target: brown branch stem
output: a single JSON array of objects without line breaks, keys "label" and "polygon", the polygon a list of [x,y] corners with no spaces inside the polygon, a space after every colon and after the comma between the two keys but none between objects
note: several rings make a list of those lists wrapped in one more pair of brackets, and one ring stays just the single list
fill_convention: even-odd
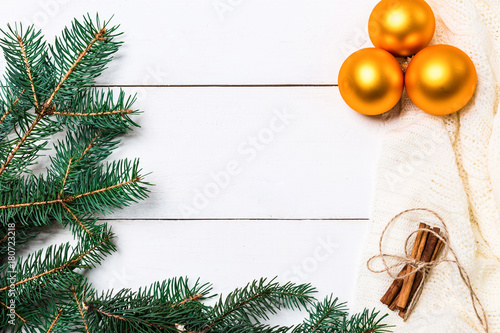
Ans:
[{"label": "brown branch stem", "polygon": [[5,236],[1,239],[0,240],[0,244],[1,244],[8,239],[9,233],[8,231]]},{"label": "brown branch stem", "polygon": [[138,176],[130,180],[114,185],[85,193],[73,196],[66,198],[70,201],[72,201],[83,197],[92,195],[107,191],[116,188],[132,183],[139,181],[142,178]]},{"label": "brown branch stem", "polygon": [[4,113],[0,119],[0,122],[1,124],[10,113],[14,107],[19,101],[21,97],[19,97],[15,100],[14,100],[8,110]]},{"label": "brown branch stem", "polygon": [[12,204],[4,205],[0,206],[0,209],[4,209],[19,208],[36,206],[53,204],[68,201],[65,199],[55,199],[53,200],[42,201],[36,202],[30,202],[26,203]]},{"label": "brown branch stem", "polygon": [[70,214],[76,221],[86,232],[92,236],[94,236],[94,234],[82,223],[69,207],[63,202],[61,202],[61,204],[65,210],[69,212]]},{"label": "brown branch stem", "polygon": [[61,188],[59,195],[59,198],[62,198],[67,179],[69,175],[72,162],[72,158],[70,158],[68,162],[68,164],[65,175],[63,179],[62,185]]},{"label": "brown branch stem", "polygon": [[134,111],[130,109],[124,109],[122,110],[117,110],[101,112],[82,113],[78,112],[66,112],[54,111],[50,113],[51,115],[72,116],[100,116],[107,115],[122,114],[126,114],[131,113]]},{"label": "brown branch stem", "polygon": [[[81,316],[87,333],[89,333],[89,331],[87,323],[81,306],[77,296],[76,291],[74,287],[72,287],[72,292],[73,294],[77,305]],[[83,301],[84,303],[86,302],[84,301]]]},{"label": "brown branch stem", "polygon": [[[28,322],[23,318],[18,314],[18,313],[14,311],[14,314],[21,320],[25,323]],[[1,305],[10,310],[11,308],[9,307],[4,303],[0,301],[0,305]]]},{"label": "brown branch stem", "polygon": [[52,330],[59,319],[63,311],[64,310],[60,309],[57,314],[51,325],[47,331],[46,332],[46,333],[50,333],[51,331]]},{"label": "brown branch stem", "polygon": [[14,148],[8,156],[6,160],[2,165],[0,168],[0,175],[4,172],[6,168],[11,161],[22,145],[24,143],[35,127],[40,121],[42,119],[42,115],[40,114],[39,114],[30,126],[23,136],[18,142]]},{"label": "brown branch stem", "polygon": [[115,314],[112,314],[110,313],[95,307],[91,307],[92,310],[101,313],[103,315],[108,317],[117,319],[125,321],[130,321],[126,318]]},{"label": "brown branch stem", "polygon": [[31,69],[27,56],[26,52],[22,38],[18,34],[18,41],[24,60],[26,67],[27,74],[29,79],[33,95],[35,106],[35,107],[38,111],[39,105],[36,94],[35,90],[34,83],[32,76]]},{"label": "brown branch stem", "polygon": [[[94,311],[99,313],[102,315],[106,316],[106,317],[120,320],[130,322],[130,319],[127,318],[116,314],[111,313],[93,306],[91,304],[84,302],[84,306],[87,310],[88,311]],[[177,327],[169,326],[164,326],[157,324],[150,323],[147,319],[146,321],[148,326],[150,326],[158,328],[162,330],[167,329],[173,329],[171,328],[177,329]]]},{"label": "brown branch stem", "polygon": [[[5,235],[1,240],[0,238],[0,244],[1,244],[7,240],[9,236],[10,230],[7,230],[7,231]],[[15,225],[14,232],[18,230],[17,229],[21,226],[21,223],[18,223]]]},{"label": "brown branch stem", "polygon": [[198,300],[202,298],[203,296],[203,294],[195,294],[195,295],[188,297],[187,297],[183,300],[177,303],[172,305],[171,308],[173,308],[179,306],[180,306],[189,302]]},{"label": "brown branch stem", "polygon": [[97,139],[102,132],[102,129],[97,132],[97,133],[82,153],[80,157],[76,160],[76,162],[80,161],[88,152],[92,147],[95,143]]}]

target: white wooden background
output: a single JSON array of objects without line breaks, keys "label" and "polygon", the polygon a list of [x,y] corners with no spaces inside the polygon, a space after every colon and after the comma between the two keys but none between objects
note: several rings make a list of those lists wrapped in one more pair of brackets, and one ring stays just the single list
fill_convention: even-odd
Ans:
[{"label": "white wooden background", "polygon": [[[153,172],[147,179],[155,185],[150,199],[108,217],[117,235],[118,252],[89,275],[98,288],[136,287],[174,276],[187,276],[213,282],[215,291],[225,293],[255,278],[279,276],[281,281],[312,282],[318,289],[320,298],[332,292],[345,301],[352,301],[360,254],[366,235],[378,155],[384,134],[392,123],[358,115],[343,103],[336,85],[338,71],[343,60],[354,50],[370,45],[366,30],[368,16],[377,0],[146,0],[80,1],[58,0],[20,0],[0,3],[1,26],[16,21],[35,24],[44,31],[50,41],[74,17],[97,12],[105,19],[114,14],[114,22],[121,24],[125,44],[105,75],[98,80],[102,86],[120,86],[139,95],[136,107],[146,111],[138,120],[142,127],[128,137],[114,157],[140,157],[144,170]],[[32,249],[71,238],[66,231],[55,228],[32,245]],[[299,321],[301,315],[291,315],[290,321]]]}]

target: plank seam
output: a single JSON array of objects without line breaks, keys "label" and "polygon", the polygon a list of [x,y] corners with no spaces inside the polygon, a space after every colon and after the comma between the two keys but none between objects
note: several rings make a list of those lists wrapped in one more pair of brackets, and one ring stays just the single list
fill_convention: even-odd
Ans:
[{"label": "plank seam", "polygon": [[368,221],[370,218],[101,218],[100,221]]},{"label": "plank seam", "polygon": [[227,84],[213,84],[185,85],[181,84],[163,85],[121,85],[118,84],[114,85],[95,85],[95,87],[106,88],[122,87],[123,88],[276,88],[285,87],[283,88],[292,87],[338,87],[338,84],[233,84],[235,85]]}]

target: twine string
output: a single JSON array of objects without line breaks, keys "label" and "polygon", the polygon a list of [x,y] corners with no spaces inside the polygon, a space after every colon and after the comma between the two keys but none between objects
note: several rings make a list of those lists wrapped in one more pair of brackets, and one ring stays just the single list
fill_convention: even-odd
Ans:
[{"label": "twine string", "polygon": [[[379,254],[375,255],[368,259],[367,264],[367,269],[374,273],[381,273],[385,272],[394,279],[403,279],[420,271],[423,276],[415,292],[414,296],[408,305],[404,318],[405,322],[414,309],[421,295],[425,280],[431,269],[445,262],[455,264],[458,269],[461,278],[468,289],[471,298],[474,311],[478,320],[485,332],[489,332],[488,322],[485,310],[473,288],[469,276],[464,268],[459,261],[457,256],[449,241],[449,235],[447,226],[442,217],[436,212],[430,209],[424,208],[412,208],[401,212],[393,217],[386,225],[381,234],[379,241]],[[386,233],[390,226],[398,220],[403,215],[414,211],[426,212],[431,214],[439,220],[443,227],[443,236],[431,229],[418,229],[409,234],[405,241],[405,256],[383,253],[382,248],[382,244]],[[441,258],[426,262],[412,258],[409,252],[409,243],[413,235],[419,232],[426,232],[434,235],[442,242],[445,250]],[[391,270],[398,266],[410,265],[413,269],[403,275],[399,276],[392,273]],[[383,268],[378,270],[370,267],[371,262],[378,258],[382,259]],[[386,258],[391,258],[397,261],[395,264],[388,264]],[[452,257],[447,259],[450,252]]]}]

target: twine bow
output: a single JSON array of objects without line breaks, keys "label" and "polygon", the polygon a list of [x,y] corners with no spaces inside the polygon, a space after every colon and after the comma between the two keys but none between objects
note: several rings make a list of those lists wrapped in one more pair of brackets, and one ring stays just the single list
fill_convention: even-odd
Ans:
[{"label": "twine bow", "polygon": [[[486,313],[478,297],[474,291],[471,283],[470,278],[465,269],[460,263],[453,248],[450,246],[447,226],[442,217],[434,211],[426,208],[412,208],[401,212],[392,218],[387,224],[381,234],[379,242],[379,254],[375,255],[368,259],[367,264],[367,268],[374,273],[380,273],[387,272],[389,276],[395,279],[403,279],[420,271],[423,276],[417,288],[414,296],[411,300],[403,319],[406,321],[414,309],[421,295],[426,277],[429,273],[430,269],[435,267],[444,262],[448,262],[456,265],[458,269],[460,276],[469,291],[476,316],[484,331],[488,333],[489,331]],[[382,253],[382,243],[386,232],[391,225],[403,215],[409,212],[415,211],[426,212],[435,216],[443,226],[444,237],[431,229],[419,229],[414,231],[406,238],[405,245],[405,256]],[[427,262],[422,261],[412,258],[408,249],[408,244],[413,234],[419,232],[427,232],[432,234],[438,238],[443,244],[445,251],[441,258]],[[408,270],[409,272],[403,275],[398,276],[393,274],[390,270],[396,267],[405,265],[411,266],[414,270]],[[381,258],[384,268],[380,270],[372,269],[369,264],[376,258]],[[386,258],[392,258],[398,261],[396,264],[388,265]],[[450,252],[451,258],[447,259]]]}]

